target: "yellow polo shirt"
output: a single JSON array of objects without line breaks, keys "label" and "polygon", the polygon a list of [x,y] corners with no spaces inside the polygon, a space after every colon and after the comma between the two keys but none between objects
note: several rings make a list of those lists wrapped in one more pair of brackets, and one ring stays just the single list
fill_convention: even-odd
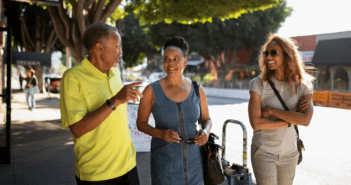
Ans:
[{"label": "yellow polo shirt", "polygon": [[[124,175],[136,166],[136,152],[131,139],[130,130],[128,126],[127,109],[127,104],[123,104],[118,106],[116,110],[103,122],[98,127],[77,139],[72,135],[74,143],[74,153],[76,158],[74,171],[76,176],[85,181],[98,181],[112,179]],[[86,58],[80,64],[70,69],[65,72],[61,81],[60,96],[61,123],[63,129],[69,129],[69,126],[81,120],[86,114],[95,110],[101,106],[109,99],[122,89],[123,85],[121,81],[118,69],[113,67],[109,71],[109,76],[99,70]]]}]

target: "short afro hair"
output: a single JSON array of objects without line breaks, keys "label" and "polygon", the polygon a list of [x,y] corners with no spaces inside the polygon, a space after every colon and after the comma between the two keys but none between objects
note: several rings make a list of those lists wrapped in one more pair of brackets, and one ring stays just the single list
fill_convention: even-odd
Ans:
[{"label": "short afro hair", "polygon": [[184,57],[187,57],[187,54],[189,50],[189,46],[187,42],[183,37],[178,36],[174,36],[172,37],[168,37],[165,41],[164,45],[163,47],[165,51],[167,47],[174,46],[179,47],[183,53]]},{"label": "short afro hair", "polygon": [[92,49],[95,44],[102,38],[109,38],[111,34],[111,32],[117,32],[117,28],[113,27],[101,22],[97,22],[89,26],[84,33],[83,39],[84,43],[84,45],[86,48],[88,52]]}]

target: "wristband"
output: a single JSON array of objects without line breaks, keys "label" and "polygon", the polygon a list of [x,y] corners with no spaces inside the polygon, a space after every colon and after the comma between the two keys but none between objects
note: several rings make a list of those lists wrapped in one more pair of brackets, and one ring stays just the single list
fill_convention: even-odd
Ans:
[{"label": "wristband", "polygon": [[113,103],[109,100],[106,100],[106,104],[113,110],[116,110],[116,108]]}]

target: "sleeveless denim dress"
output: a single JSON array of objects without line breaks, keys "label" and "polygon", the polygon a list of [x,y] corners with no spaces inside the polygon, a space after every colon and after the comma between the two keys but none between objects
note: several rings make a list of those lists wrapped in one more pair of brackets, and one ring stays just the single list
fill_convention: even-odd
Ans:
[{"label": "sleeveless denim dress", "polygon": [[[168,142],[162,139],[153,137],[151,143],[151,169],[152,185],[204,185],[203,176],[202,157],[200,151],[200,146],[193,144],[188,144],[184,142],[176,143],[172,142]],[[182,139],[195,138],[197,131],[197,121],[200,115],[200,109],[199,104],[200,100],[195,91],[193,85],[189,95],[186,100],[179,102],[173,101],[167,97],[158,81],[151,83],[154,95],[154,105],[152,108],[152,113],[155,120],[156,128],[163,130],[170,129],[177,132]]]}]

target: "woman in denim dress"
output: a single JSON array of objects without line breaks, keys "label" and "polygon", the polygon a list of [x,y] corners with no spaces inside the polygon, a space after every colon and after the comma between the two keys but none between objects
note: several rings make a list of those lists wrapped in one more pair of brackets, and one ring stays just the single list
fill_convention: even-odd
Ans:
[{"label": "woman in denim dress", "polygon": [[[199,148],[207,142],[212,123],[209,116],[206,96],[202,87],[199,88],[200,95],[201,99],[197,96],[191,80],[184,78],[183,74],[187,61],[188,44],[182,37],[175,36],[166,39],[164,46],[164,69],[168,76],[147,86],[143,92],[143,97],[140,101],[137,122],[138,130],[152,136],[151,147],[151,176],[153,185],[204,185],[203,176],[202,157]],[[200,113],[200,100],[205,129],[197,131],[197,123]],[[148,124],[148,120],[151,113],[152,113],[156,123],[155,129]]]}]

